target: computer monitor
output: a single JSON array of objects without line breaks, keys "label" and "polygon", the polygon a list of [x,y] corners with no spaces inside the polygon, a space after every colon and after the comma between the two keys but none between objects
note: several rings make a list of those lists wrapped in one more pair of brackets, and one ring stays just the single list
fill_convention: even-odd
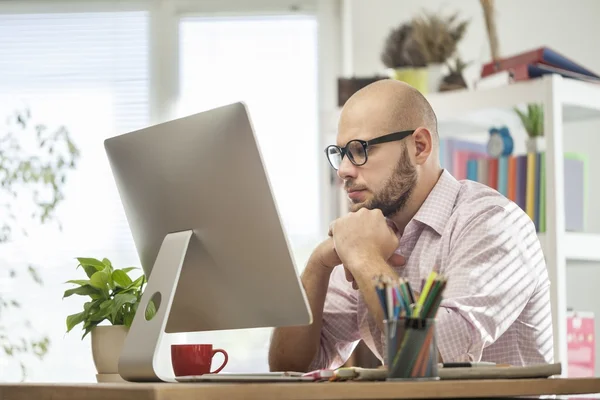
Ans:
[{"label": "computer monitor", "polygon": [[[119,374],[128,381],[165,381],[173,378],[157,375],[156,350],[164,333],[187,332],[312,324],[312,316],[277,207],[246,106],[242,103],[235,103],[107,139],[104,145],[142,266],[148,282],[122,352],[119,364]],[[147,322],[144,311],[151,298],[159,306],[155,317]]]}]

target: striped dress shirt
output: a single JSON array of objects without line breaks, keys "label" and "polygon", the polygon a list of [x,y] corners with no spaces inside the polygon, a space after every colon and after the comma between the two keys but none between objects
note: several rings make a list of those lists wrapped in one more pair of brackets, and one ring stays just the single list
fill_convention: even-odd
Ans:
[{"label": "striped dress shirt", "polygon": [[[420,288],[422,281],[434,270],[448,279],[443,300],[437,314],[437,343],[444,362],[483,361],[521,365],[553,362],[553,335],[549,288],[550,284],[543,254],[533,222],[516,204],[487,186],[473,181],[458,181],[444,170],[441,177],[400,238],[397,251],[407,259],[404,267],[393,267],[397,274],[409,280],[412,288]],[[354,290],[345,277],[343,266],[339,265],[332,272],[326,297],[319,350],[311,365],[310,369],[337,368],[346,361],[361,339],[383,363],[385,341],[359,290]]]}]

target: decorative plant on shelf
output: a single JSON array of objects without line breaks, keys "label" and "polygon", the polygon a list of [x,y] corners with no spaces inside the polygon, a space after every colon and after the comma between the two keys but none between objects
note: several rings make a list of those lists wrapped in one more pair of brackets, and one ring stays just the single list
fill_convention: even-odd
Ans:
[{"label": "decorative plant on shelf", "polygon": [[464,78],[463,74],[464,70],[470,63],[465,63],[457,56],[453,61],[453,63],[448,62],[447,66],[449,70],[449,74],[443,78],[439,88],[440,91],[447,91],[466,88],[468,87]]},{"label": "decorative plant on shelf", "polygon": [[[82,267],[88,279],[75,279],[66,282],[77,286],[64,292],[63,299],[75,295],[90,297],[83,305],[83,311],[67,316],[66,321],[67,332],[71,331],[75,326],[82,324],[83,333],[82,340],[90,332],[92,339],[92,357],[98,373],[97,380],[102,382],[102,376],[118,375],[118,362],[125,339],[140,304],[146,279],[144,274],[133,280],[128,273],[139,268],[133,267],[115,269],[109,259],[105,258],[101,260],[94,258],[77,258],[79,263],[77,268]],[[152,319],[156,312],[156,304],[151,300],[144,311],[146,320]],[[107,326],[100,325],[104,321],[108,322]]]},{"label": "decorative plant on shelf", "polygon": [[445,17],[432,12],[423,12],[422,15],[414,17],[412,21],[413,33],[414,38],[420,47],[426,58],[427,64],[444,64],[456,53],[458,44],[465,35],[469,22],[468,20],[462,21],[458,21],[458,13]]},{"label": "decorative plant on shelf", "polygon": [[525,112],[515,106],[514,110],[519,117],[527,133],[530,138],[543,136],[543,123],[544,117],[543,106],[540,104],[528,104]]},{"label": "decorative plant on shelf", "polygon": [[[70,280],[66,282],[79,286],[64,291],[63,298],[75,295],[88,296],[91,300],[83,304],[83,311],[68,316],[66,320],[67,332],[71,331],[77,325],[83,323],[83,338],[102,322],[106,321],[113,325],[123,325],[128,328],[130,327],[140,302],[143,291],[143,286],[146,280],[143,274],[134,280],[127,274],[131,271],[139,268],[133,267],[114,269],[110,260],[105,258],[101,260],[93,258],[76,258],[79,262],[77,268],[82,267],[88,278],[87,280]],[[146,313],[146,318],[150,319],[156,311],[152,302]]]},{"label": "decorative plant on shelf", "polygon": [[426,68],[427,62],[422,50],[419,45],[415,40],[413,33],[413,28],[411,24],[403,24],[398,27],[391,30],[384,44],[384,48],[381,54],[381,61],[387,69],[388,75],[390,78],[406,82],[422,92],[427,92],[427,72]]},{"label": "decorative plant on shelf", "polygon": [[381,61],[388,70],[390,76],[396,79],[403,80],[416,87],[423,92],[431,92],[438,91],[442,80],[445,63],[456,54],[457,46],[464,36],[470,21],[458,21],[458,13],[445,18],[435,13],[423,12],[423,14],[415,17],[409,23],[405,23],[392,30],[386,39],[381,57]]},{"label": "decorative plant on shelf", "polygon": [[514,109],[515,113],[518,115],[521,122],[528,135],[528,139],[526,143],[527,152],[531,152],[534,153],[539,151],[543,151],[543,138],[544,134],[543,130],[544,124],[544,113],[542,104],[527,104],[525,112],[516,106]]},{"label": "decorative plant on shelf", "polygon": [[439,91],[444,76],[448,73],[445,69],[446,64],[452,57],[456,56],[458,44],[465,35],[469,22],[468,20],[458,21],[458,13],[445,17],[439,14],[431,12],[425,12],[413,18],[412,23],[414,37],[425,55],[428,67],[428,71],[429,91],[434,92]]},{"label": "decorative plant on shelf", "polygon": [[[5,126],[0,132],[0,208],[2,215],[0,225],[0,244],[10,242],[20,237],[24,238],[28,237],[28,225],[35,225],[56,223],[59,230],[62,228],[56,216],[56,211],[65,198],[64,189],[68,173],[76,168],[81,154],[64,125],[52,128],[36,121],[27,107],[16,111],[7,117]],[[43,285],[42,275],[35,264],[19,265],[5,263],[0,269],[0,280],[5,282],[5,287],[12,287],[14,291],[0,292],[0,358],[4,356],[14,359],[20,366],[23,381],[27,375],[27,363],[24,358],[29,354],[41,359],[47,354],[50,344],[48,336],[40,332],[20,311],[22,301],[16,296],[29,294],[31,290],[25,287],[25,279],[30,279],[37,284]]]},{"label": "decorative plant on shelf", "polygon": [[385,67],[390,69],[407,68],[414,68],[425,67],[427,64],[427,59],[421,48],[419,43],[415,39],[413,25],[406,23],[391,30],[384,44],[384,48],[381,54],[381,60]]}]

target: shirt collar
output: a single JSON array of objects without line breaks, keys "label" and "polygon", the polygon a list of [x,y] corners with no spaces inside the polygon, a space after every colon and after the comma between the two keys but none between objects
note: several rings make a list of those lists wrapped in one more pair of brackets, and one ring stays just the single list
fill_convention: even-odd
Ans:
[{"label": "shirt collar", "polygon": [[422,223],[432,228],[441,236],[444,228],[452,213],[459,192],[461,188],[461,184],[448,172],[444,169],[438,181],[422,205],[417,212],[413,219]]}]

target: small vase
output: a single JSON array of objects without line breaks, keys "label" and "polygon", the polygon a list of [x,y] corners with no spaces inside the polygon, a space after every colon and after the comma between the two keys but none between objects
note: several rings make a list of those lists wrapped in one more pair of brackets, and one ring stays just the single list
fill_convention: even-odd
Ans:
[{"label": "small vase", "polygon": [[411,68],[391,68],[387,70],[388,76],[393,79],[405,82],[421,92],[423,94],[427,94],[428,90],[428,69],[425,67],[414,68],[410,67]]},{"label": "small vase", "polygon": [[546,148],[545,144],[545,139],[543,135],[539,136],[533,137],[528,137],[526,141],[526,152],[529,153],[536,153],[545,152]]},{"label": "small vase", "polygon": [[428,93],[435,93],[440,91],[440,87],[442,83],[444,78],[448,74],[447,67],[442,63],[437,63],[433,64],[428,64],[427,69]]},{"label": "small vase", "polygon": [[118,364],[122,349],[129,329],[122,325],[109,325],[107,326],[96,326],[91,331],[92,354],[97,373],[96,377],[98,382],[113,382],[117,381],[124,382],[118,372]]}]

